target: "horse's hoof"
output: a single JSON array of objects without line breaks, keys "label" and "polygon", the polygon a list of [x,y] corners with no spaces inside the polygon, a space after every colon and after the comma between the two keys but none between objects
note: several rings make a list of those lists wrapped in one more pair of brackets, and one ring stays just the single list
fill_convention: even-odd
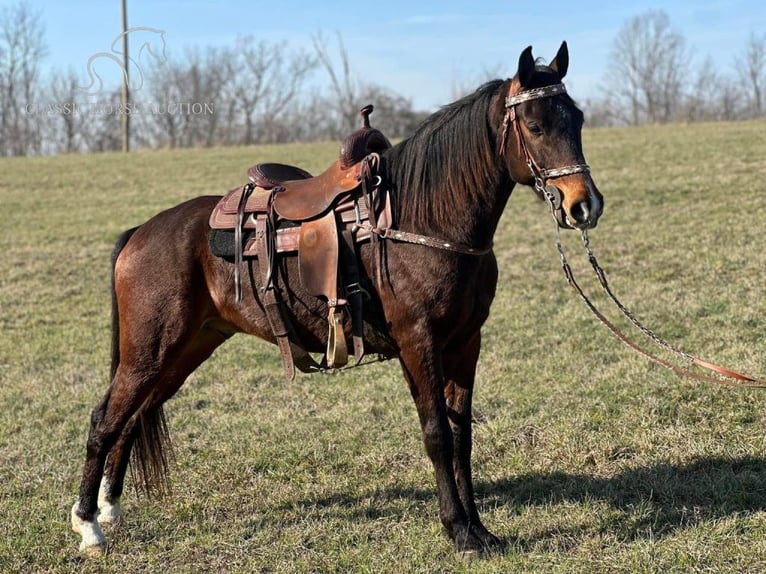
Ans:
[{"label": "horse's hoof", "polygon": [[103,556],[106,552],[107,540],[97,521],[85,521],[75,513],[79,503],[75,503],[71,512],[71,522],[72,530],[81,536],[81,541],[79,547],[79,551],[88,556],[97,557]]},{"label": "horse's hoof", "polygon": [[459,535],[454,538],[454,543],[457,551],[466,563],[470,563],[474,560],[488,558],[496,554],[502,553],[504,549],[504,545],[502,541],[489,532],[486,528],[480,525],[472,525]]},{"label": "horse's hoof", "polygon": [[83,546],[84,543],[81,543],[80,548],[80,552],[86,556],[90,558],[99,558],[103,557],[106,553],[106,543],[88,546]]},{"label": "horse's hoof", "polygon": [[492,534],[485,529],[479,536],[483,545],[483,553],[487,555],[502,553],[506,550],[506,546],[504,542]]},{"label": "horse's hoof", "polygon": [[118,528],[122,526],[124,517],[124,514],[119,504],[105,504],[99,508],[99,512],[97,518],[98,522],[103,525],[107,525],[113,528]]}]

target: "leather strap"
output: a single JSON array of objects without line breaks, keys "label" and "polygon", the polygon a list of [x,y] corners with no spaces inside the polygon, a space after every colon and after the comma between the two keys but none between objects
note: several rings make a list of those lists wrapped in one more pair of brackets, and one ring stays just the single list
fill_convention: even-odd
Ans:
[{"label": "leather strap", "polygon": [[527,90],[515,93],[509,93],[505,100],[505,107],[510,108],[524,102],[536,99],[548,97],[552,97],[557,95],[566,93],[566,89],[564,83],[555,84]]},{"label": "leather strap", "polygon": [[421,245],[468,255],[483,255],[489,253],[492,249],[492,244],[481,248],[477,248],[441,239],[419,234],[388,228],[379,229],[370,227],[369,231],[373,234],[381,238],[395,241]]},{"label": "leather strap", "polygon": [[351,316],[353,345],[354,349],[355,365],[359,365],[364,357],[364,350],[363,333],[364,291],[360,284],[360,278],[357,260],[357,254],[353,235],[350,229],[344,229],[341,233],[342,240],[340,254],[340,263],[343,269],[342,276],[346,282],[345,293]]},{"label": "leather strap", "polygon": [[260,214],[256,219],[256,250],[261,277],[261,284],[260,289],[267,318],[279,346],[285,376],[288,381],[292,381],[295,376],[295,365],[303,372],[309,373],[320,371],[320,366],[301,345],[295,342],[296,336],[288,319],[283,315],[281,303],[277,296],[276,285],[272,284],[271,269],[273,262],[270,256],[272,251],[268,244],[273,238],[272,234],[267,233],[268,215]]},{"label": "leather strap", "polygon": [[612,294],[603,271],[598,265],[589,249],[589,257],[602,285],[612,299],[618,306],[625,316],[651,340],[666,349],[696,365],[717,373],[721,377],[701,374],[679,366],[655,355],[640,346],[624,334],[599,311],[585,293],[575,279],[571,268],[564,253],[557,227],[557,240],[556,244],[565,276],[569,285],[575,290],[579,297],[600,322],[604,324],[616,338],[643,356],[681,376],[705,382],[710,382],[735,387],[758,388],[766,388],[766,380],[749,376],[698,358],[679,350],[662,340],[638,322],[632,314]]},{"label": "leather strap", "polygon": [[583,231],[583,244],[587,253],[590,265],[594,270],[601,286],[609,298],[629,321],[635,327],[650,340],[662,348],[683,359],[704,369],[717,373],[721,376],[735,380],[753,387],[766,387],[766,380],[756,378],[705,360],[690,354],[672,345],[658,336],[639,321],[630,310],[626,308],[613,292],[608,282],[605,272],[598,262],[590,247],[587,232]]},{"label": "leather strap", "polygon": [[245,206],[250,195],[256,187],[252,183],[248,183],[243,187],[237,207],[237,216],[235,230],[235,243],[234,247],[235,255],[234,279],[235,287],[235,297],[236,303],[241,303],[242,299],[241,270],[243,259],[243,252],[244,248],[243,241],[243,231],[245,223]]}]

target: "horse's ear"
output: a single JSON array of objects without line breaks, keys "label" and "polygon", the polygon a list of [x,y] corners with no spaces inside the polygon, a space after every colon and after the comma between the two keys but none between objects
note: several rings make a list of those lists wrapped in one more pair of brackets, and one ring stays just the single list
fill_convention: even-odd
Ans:
[{"label": "horse's ear", "polygon": [[526,87],[529,83],[535,70],[535,64],[532,52],[532,46],[528,46],[520,55],[517,75],[522,88]]},{"label": "horse's ear", "polygon": [[560,79],[564,78],[567,72],[569,63],[568,47],[566,41],[563,41],[557,53],[549,67],[555,72],[557,73]]}]

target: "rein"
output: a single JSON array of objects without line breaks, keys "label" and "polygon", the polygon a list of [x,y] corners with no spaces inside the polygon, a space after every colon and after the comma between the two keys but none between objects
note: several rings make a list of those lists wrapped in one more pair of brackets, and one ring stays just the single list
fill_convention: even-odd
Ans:
[{"label": "rein", "polygon": [[568,283],[576,292],[580,298],[593,314],[622,342],[648,359],[672,371],[678,375],[705,382],[711,382],[734,387],[757,388],[766,388],[766,380],[743,374],[697,357],[679,349],[658,336],[640,322],[630,310],[626,308],[614,294],[609,285],[605,272],[598,262],[590,246],[587,231],[582,230],[582,241],[591,266],[594,270],[600,284],[609,298],[619,310],[641,333],[658,346],[691,364],[716,373],[718,376],[705,375],[674,364],[653,354],[640,346],[623,333],[598,310],[577,282],[563,250],[558,225],[556,226],[556,247],[559,254],[563,271]]},{"label": "rein", "polygon": [[645,357],[679,375],[707,382],[713,382],[731,386],[754,388],[766,388],[766,380],[749,376],[694,356],[679,349],[661,338],[637,320],[634,314],[622,304],[612,291],[603,269],[599,264],[591,248],[586,230],[582,230],[582,240],[589,262],[606,294],[633,326],[656,345],[689,363],[713,372],[718,376],[704,375],[676,365],[651,353],[634,342],[623,333],[598,310],[576,281],[563,249],[560,236],[560,225],[564,220],[561,193],[556,186],[546,184],[549,179],[590,171],[588,164],[577,164],[555,169],[544,169],[539,166],[529,151],[522,133],[516,108],[519,104],[536,99],[550,97],[567,93],[564,84],[560,83],[515,93],[513,82],[505,101],[506,112],[501,136],[500,153],[504,153],[510,125],[515,135],[518,147],[522,152],[528,166],[534,177],[534,188],[546,198],[551,208],[551,213],[556,222],[556,245],[567,282],[591,311],[619,340]]}]

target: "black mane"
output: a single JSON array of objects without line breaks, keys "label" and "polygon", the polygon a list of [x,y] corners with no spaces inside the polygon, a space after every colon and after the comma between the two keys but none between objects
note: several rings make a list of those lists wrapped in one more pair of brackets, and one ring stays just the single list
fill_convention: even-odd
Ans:
[{"label": "black mane", "polygon": [[414,225],[421,230],[431,229],[435,231],[444,228],[444,222],[454,227],[459,219],[455,217],[456,210],[470,211],[472,202],[482,202],[482,194],[492,190],[497,186],[500,175],[496,142],[499,125],[490,125],[490,107],[504,80],[494,80],[485,84],[472,94],[445,106],[424,121],[412,136],[391,149],[386,155],[387,175],[396,206],[397,223],[404,229]]}]

